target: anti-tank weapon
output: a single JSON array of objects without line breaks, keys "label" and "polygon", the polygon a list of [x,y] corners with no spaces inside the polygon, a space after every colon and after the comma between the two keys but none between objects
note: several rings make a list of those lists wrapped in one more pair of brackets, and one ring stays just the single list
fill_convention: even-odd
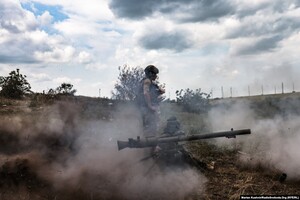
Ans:
[{"label": "anti-tank weapon", "polygon": [[249,129],[243,129],[239,130],[234,130],[218,132],[208,133],[202,134],[184,135],[184,133],[174,134],[169,136],[155,137],[146,138],[142,139],[138,136],[137,139],[129,138],[128,141],[117,141],[118,146],[118,150],[121,150],[125,148],[139,148],[154,147],[161,144],[176,143],[178,142],[189,141],[208,139],[215,138],[223,137],[230,138],[236,138],[237,135],[242,135],[251,134],[251,130]]},{"label": "anti-tank weapon", "polygon": [[158,137],[154,137],[142,138],[138,136],[136,139],[130,138],[126,141],[117,141],[119,151],[125,148],[141,148],[152,147],[149,155],[148,155],[139,161],[144,161],[150,159],[148,158],[153,158],[158,165],[163,168],[170,166],[172,167],[177,166],[182,167],[186,166],[186,164],[194,166],[200,169],[204,169],[208,167],[206,163],[194,158],[194,157],[180,142],[192,141],[224,137],[229,138],[236,138],[237,135],[242,135],[251,134],[251,130],[249,129],[234,130],[208,133],[197,134],[187,135],[180,129],[180,124],[175,117],[170,117],[167,121],[166,127],[165,127],[162,135]]}]

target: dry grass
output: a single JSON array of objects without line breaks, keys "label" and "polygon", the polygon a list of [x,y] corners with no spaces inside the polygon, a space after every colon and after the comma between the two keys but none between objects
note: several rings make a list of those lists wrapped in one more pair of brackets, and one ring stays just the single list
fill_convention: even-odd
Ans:
[{"label": "dry grass", "polygon": [[208,182],[206,186],[206,191],[203,198],[206,199],[229,199],[233,200],[240,199],[240,195],[267,195],[271,194],[278,195],[289,195],[299,194],[300,189],[300,185],[298,181],[287,180],[283,182],[279,182],[279,178],[283,172],[270,168],[264,168],[260,165],[254,166],[246,166],[240,162],[238,150],[224,150],[206,142],[194,142],[187,145],[187,149],[199,160],[208,164],[214,162],[214,167],[210,169],[209,168],[203,172],[208,179]]},{"label": "dry grass", "polygon": [[[211,143],[199,141],[201,142],[191,142],[185,145],[186,149],[192,154],[194,158],[206,164],[207,168],[201,171],[208,180],[206,184],[206,188],[205,193],[198,193],[192,194],[185,199],[230,199],[232,200],[239,199],[240,195],[287,194],[299,194],[300,188],[300,182],[297,180],[288,180],[281,183],[278,178],[282,172],[276,170],[271,168],[264,168],[260,166],[246,166],[241,163],[239,149],[231,148],[232,149],[219,148]],[[54,194],[52,186],[44,187],[45,183],[35,182],[34,189],[28,189],[28,183],[25,175],[17,187],[13,185],[9,188],[3,186],[10,182],[10,176],[18,176],[20,172],[18,168],[10,168],[14,171],[6,171],[2,162],[0,170],[0,176],[1,174],[6,178],[2,178],[3,183],[0,187],[0,199],[60,199],[65,200],[74,198],[74,195],[78,199],[86,199],[101,200],[101,195],[95,195],[91,193],[83,191],[76,191],[71,189],[63,191],[56,191]],[[163,104],[161,110],[161,120],[165,121],[171,116],[176,116],[182,125],[183,130],[189,133],[195,134],[196,133],[207,132],[205,117],[200,115],[183,112],[176,104]],[[109,101],[105,100],[84,98],[79,98],[75,101],[71,101],[79,106],[81,115],[88,119],[108,119],[112,118],[117,106],[111,105]],[[25,116],[30,115],[36,115],[37,120],[39,115],[43,110],[36,109],[44,104],[37,100],[36,104],[28,110],[24,109],[29,107],[30,100],[24,101],[13,101],[5,99],[0,99],[0,113],[1,117],[8,115],[13,116],[17,113],[21,113]],[[38,180],[42,182],[38,177],[34,177],[34,173],[29,166],[27,175],[30,176],[30,181]],[[258,97],[255,101],[259,101],[262,97]],[[267,111],[269,116],[272,111]],[[270,104],[260,104],[264,106]]]}]

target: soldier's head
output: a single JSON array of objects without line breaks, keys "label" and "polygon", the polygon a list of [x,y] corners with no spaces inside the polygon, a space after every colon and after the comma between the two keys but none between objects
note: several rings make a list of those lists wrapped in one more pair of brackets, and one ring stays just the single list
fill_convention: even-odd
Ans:
[{"label": "soldier's head", "polygon": [[145,69],[144,71],[146,75],[146,77],[151,79],[154,80],[156,79],[157,75],[159,72],[158,68],[157,68],[153,65],[148,65]]}]

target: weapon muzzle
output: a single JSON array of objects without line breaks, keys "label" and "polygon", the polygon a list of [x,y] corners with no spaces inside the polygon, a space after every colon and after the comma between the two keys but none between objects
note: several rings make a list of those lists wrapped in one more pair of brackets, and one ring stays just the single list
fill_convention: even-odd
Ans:
[{"label": "weapon muzzle", "polygon": [[119,151],[125,148],[129,147],[129,142],[127,141],[118,141],[120,140],[117,141],[118,149]]}]

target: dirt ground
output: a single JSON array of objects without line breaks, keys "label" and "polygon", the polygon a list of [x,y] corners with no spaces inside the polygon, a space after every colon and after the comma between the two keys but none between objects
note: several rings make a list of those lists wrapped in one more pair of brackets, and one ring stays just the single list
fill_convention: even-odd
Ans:
[{"label": "dirt ground", "polygon": [[[53,174],[50,167],[58,163],[63,166],[68,165],[67,160],[76,153],[72,144],[56,130],[51,130],[51,134],[44,134],[44,128],[35,128],[36,134],[32,135],[23,129],[27,125],[39,123],[39,120],[45,117],[43,114],[46,108],[38,105],[30,106],[30,103],[22,101],[11,102],[2,100],[0,107],[0,114],[1,118],[0,127],[0,200],[7,200],[21,199],[28,200],[58,200],[85,199],[89,200],[112,199],[130,199],[130,197],[124,197],[119,190],[119,186],[109,178],[96,170],[86,171],[81,171],[74,184],[67,178],[60,182],[53,181]],[[245,155],[237,149],[225,150],[206,142],[193,142],[185,146],[194,158],[206,164],[206,167],[199,169],[199,173],[203,174],[207,179],[205,183],[204,190],[194,190],[194,192],[182,197],[181,199],[239,199],[241,195],[291,195],[300,194],[300,181],[285,179],[284,172],[269,168],[265,168],[261,166],[250,167],[244,165],[240,162],[240,158]],[[60,114],[66,123],[70,124],[61,128],[64,132],[75,134],[71,136],[71,142],[76,136],[76,131],[73,127],[77,119],[70,115],[74,110],[63,111],[65,112]],[[91,118],[98,118],[109,121],[111,117],[108,111],[104,111],[99,115],[87,116]],[[148,196],[140,195],[135,199],[152,199]],[[56,176],[60,175],[60,171],[56,171]],[[175,199],[171,195],[167,199]],[[85,111],[89,109],[89,107],[85,107]],[[79,108],[83,108],[82,103]],[[27,119],[30,115],[31,119]]]},{"label": "dirt ground", "polygon": [[201,142],[190,144],[189,148],[190,152],[197,158],[208,164],[208,169],[202,171],[208,179],[206,186],[206,190],[203,199],[240,199],[240,195],[292,195],[299,194],[300,188],[300,181],[283,179],[285,173],[272,168],[265,168],[261,166],[246,166],[240,162],[240,156],[246,156],[243,153],[236,150],[221,150],[212,145]]}]

